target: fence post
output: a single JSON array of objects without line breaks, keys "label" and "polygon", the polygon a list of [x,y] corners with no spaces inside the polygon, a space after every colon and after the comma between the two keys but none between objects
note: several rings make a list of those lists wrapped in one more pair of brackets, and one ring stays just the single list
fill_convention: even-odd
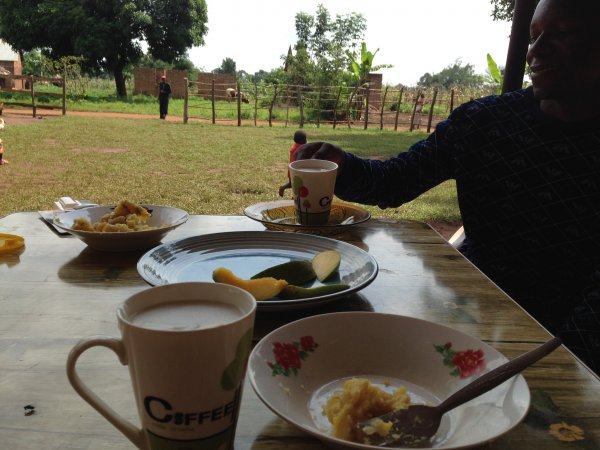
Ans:
[{"label": "fence post", "polygon": [[340,87],[338,91],[338,92],[334,106],[333,115],[333,129],[337,128],[336,127],[337,117],[337,109],[338,105],[342,90],[342,87]]},{"label": "fence post", "polygon": [[351,104],[354,100],[354,96],[356,95],[358,91],[358,87],[356,87],[353,93],[351,93],[349,97],[348,96],[346,115],[347,113],[347,123],[348,129],[351,129],[351,113],[350,115],[351,108]]},{"label": "fence post", "polygon": [[269,126],[272,127],[272,111],[276,100],[277,94],[277,89],[278,85],[276,84],[274,84],[274,93],[273,98],[270,105],[269,112],[269,117],[268,122],[269,120]]},{"label": "fence post", "polygon": [[453,112],[454,106],[454,88],[452,88],[451,91],[450,108],[450,113]]},{"label": "fence post", "polygon": [[319,92],[317,106],[317,128],[320,128],[321,109],[322,91],[322,87],[320,84],[319,88]]},{"label": "fence post", "polygon": [[304,124],[304,115],[303,100],[302,96],[301,87],[300,85],[297,86],[298,98],[298,102],[300,113],[300,128],[303,128]]},{"label": "fence post", "polygon": [[409,131],[411,131],[412,132],[414,128],[414,120],[416,113],[417,104],[419,100],[421,93],[420,89],[419,91],[418,89],[414,102],[412,114],[411,119],[410,127]]},{"label": "fence post", "polygon": [[366,94],[365,111],[364,128],[366,131],[368,127],[369,113],[369,106],[370,88],[370,84],[367,83],[366,88]]},{"label": "fence post", "polygon": [[212,81],[211,90],[211,96],[212,116],[212,124],[215,124],[216,120],[215,101],[215,81],[213,77]]},{"label": "fence post", "polygon": [[258,94],[258,89],[256,81],[254,84],[255,99],[254,106],[254,125],[257,126],[257,112]]},{"label": "fence post", "polygon": [[184,94],[184,105],[183,120],[184,124],[188,124],[188,101],[189,97],[188,90],[188,77],[184,78],[185,87]]},{"label": "fence post", "polygon": [[36,116],[36,104],[35,100],[34,81],[34,77],[32,76],[30,76],[30,87],[32,103],[32,114],[35,119]]},{"label": "fence post", "polygon": [[438,88],[435,88],[434,91],[430,109],[429,114],[428,120],[427,133],[430,133],[431,128],[432,118],[434,107],[435,105],[438,92]]},{"label": "fence post", "polygon": [[287,129],[289,118],[290,98],[289,90],[289,86],[290,85],[286,84],[286,115],[285,126]]},{"label": "fence post", "polygon": [[66,115],[66,69],[64,73],[63,71],[62,84],[62,115]]},{"label": "fence post", "polygon": [[242,126],[241,125],[241,93],[240,84],[238,81],[236,85],[237,91],[237,119],[238,127]]},{"label": "fence post", "polygon": [[404,87],[403,86],[400,90],[399,96],[397,104],[396,111],[395,122],[394,131],[397,131],[398,125],[398,121],[400,110],[401,103],[404,89]]},{"label": "fence post", "polygon": [[380,119],[380,130],[383,130],[383,120],[385,105],[388,90],[388,86],[386,86],[383,97],[381,106]]}]

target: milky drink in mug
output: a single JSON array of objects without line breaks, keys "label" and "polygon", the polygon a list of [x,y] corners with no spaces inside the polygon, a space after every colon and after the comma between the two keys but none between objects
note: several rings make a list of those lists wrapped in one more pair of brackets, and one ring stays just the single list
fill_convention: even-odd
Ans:
[{"label": "milky drink in mug", "polygon": [[[122,338],[96,337],[82,340],[72,349],[67,362],[67,375],[75,390],[139,448],[145,450],[223,450],[232,449],[247,361],[251,346],[256,303],[254,297],[242,289],[219,283],[177,283],[148,289],[130,297],[117,309],[117,317]],[[75,367],[80,354],[93,346],[104,346],[116,352],[122,364],[128,365],[141,423],[141,429],[121,417],[88,388],[79,377]]]},{"label": "milky drink in mug", "polygon": [[303,225],[311,225],[318,226],[327,224],[333,198],[338,165],[330,161],[314,159],[293,161],[289,166],[297,221]]}]

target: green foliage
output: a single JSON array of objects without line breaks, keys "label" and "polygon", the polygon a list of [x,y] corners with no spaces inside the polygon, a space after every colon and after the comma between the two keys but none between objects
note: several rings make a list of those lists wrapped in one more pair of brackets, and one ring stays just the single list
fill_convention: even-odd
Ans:
[{"label": "green foliage", "polygon": [[213,73],[222,74],[229,74],[236,75],[236,62],[231,58],[230,57],[226,57],[222,62],[221,66],[213,70]]},{"label": "green foliage", "polygon": [[24,75],[45,76],[43,69],[43,61],[44,57],[39,50],[34,50],[29,52],[25,52],[23,56],[23,67],[22,71]]},{"label": "green foliage", "polygon": [[441,72],[432,74],[426,73],[419,79],[418,84],[419,87],[443,87],[448,89],[454,86],[473,87],[478,87],[482,85],[484,81],[483,76],[475,74],[474,67],[470,64],[462,65],[462,61],[459,59],[452,64],[443,69]]},{"label": "green foliage", "polygon": [[169,0],[148,2],[144,0],[106,1],[95,0],[83,2],[77,0],[0,0],[0,37],[21,52],[44,48],[43,53],[55,60],[65,56],[83,56],[83,69],[90,73],[108,72],[114,74],[118,96],[126,96],[124,72],[129,65],[138,62],[142,56],[140,41],[145,40],[153,57],[172,62],[184,57],[189,47],[202,44],[206,33],[207,11],[205,0]]},{"label": "green foliage", "polygon": [[503,77],[501,72],[497,64],[490,54],[488,52],[487,59],[488,69],[493,82],[497,85],[496,91],[497,95],[501,93],[503,81]]},{"label": "green foliage", "polygon": [[353,13],[345,15],[336,15],[335,19],[331,18],[328,10],[320,3],[314,16],[303,12],[297,13],[295,19],[296,32],[298,40],[295,46],[296,54],[291,56],[286,56],[282,59],[287,59],[291,70],[290,70],[287,82],[291,84],[320,85],[338,85],[347,77],[344,73],[348,65],[347,51],[353,52],[359,47],[366,29],[366,19],[360,13]]},{"label": "green foliage", "polygon": [[[494,20],[498,20],[511,21],[513,17],[514,8],[515,0],[490,0],[493,7],[492,13],[491,15]],[[539,0],[535,0],[536,6],[538,2],[539,4]]]}]

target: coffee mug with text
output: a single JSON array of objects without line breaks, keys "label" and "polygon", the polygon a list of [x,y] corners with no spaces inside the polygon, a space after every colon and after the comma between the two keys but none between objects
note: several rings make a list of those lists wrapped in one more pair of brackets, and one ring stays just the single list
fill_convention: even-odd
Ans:
[{"label": "coffee mug with text", "polygon": [[338,165],[331,161],[315,159],[307,159],[305,160],[298,160],[289,164],[291,182],[293,195],[295,206],[297,222],[303,225],[309,225],[313,226],[326,225],[328,221],[334,194],[334,191]]},{"label": "coffee mug with text", "polygon": [[[67,363],[67,375],[76,392],[141,450],[223,450],[232,449],[248,356],[251,348],[256,305],[254,297],[246,291],[226,284],[191,282],[154,287],[130,296],[116,311],[121,338],[95,337],[82,340],[70,352]],[[76,371],[76,362],[83,352],[94,346],[104,346],[114,351],[122,364],[128,365],[142,428],[137,427],[120,416],[83,383]]]}]

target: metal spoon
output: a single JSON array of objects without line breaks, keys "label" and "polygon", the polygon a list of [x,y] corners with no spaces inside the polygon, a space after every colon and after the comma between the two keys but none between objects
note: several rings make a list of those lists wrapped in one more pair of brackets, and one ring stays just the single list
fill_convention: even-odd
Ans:
[{"label": "metal spoon", "polygon": [[[384,447],[431,447],[431,439],[438,430],[443,414],[492,389],[520,372],[557,348],[562,342],[560,338],[556,337],[544,344],[486,373],[453,394],[437,406],[417,405],[412,405],[407,408],[391,412],[365,421],[358,424],[359,434],[368,439],[369,444]],[[393,423],[391,430],[384,436],[372,431],[380,421]]]}]

